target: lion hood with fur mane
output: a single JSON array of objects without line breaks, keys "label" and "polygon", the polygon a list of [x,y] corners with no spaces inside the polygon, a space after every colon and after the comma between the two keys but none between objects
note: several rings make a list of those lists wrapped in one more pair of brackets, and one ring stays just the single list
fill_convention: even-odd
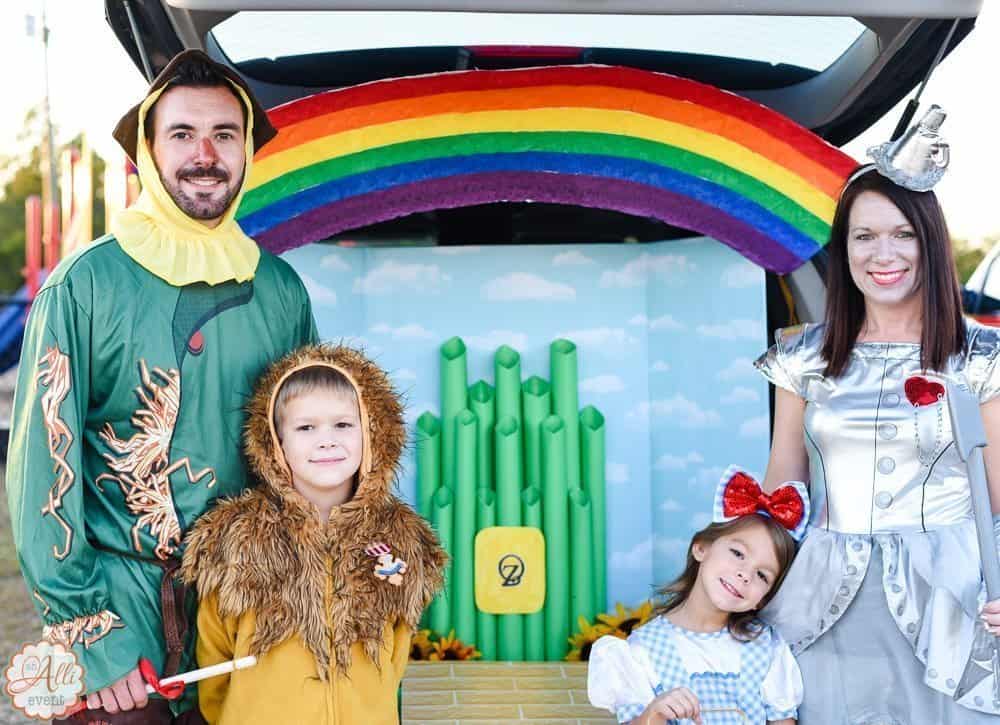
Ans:
[{"label": "lion hood with fur mane", "polygon": [[[252,609],[257,623],[250,654],[258,655],[296,634],[314,656],[321,678],[333,671],[346,673],[350,665],[350,646],[361,641],[369,658],[377,664],[384,625],[402,620],[415,632],[422,612],[442,586],[446,556],[426,521],[392,493],[406,437],[402,407],[386,373],[360,353],[347,347],[320,344],[301,348],[273,364],[258,381],[247,411],[245,447],[249,465],[261,483],[235,499],[221,500],[196,522],[188,536],[180,576],[196,586],[200,600],[216,593],[220,615],[239,617]],[[355,386],[361,417],[364,447],[354,498],[333,510],[326,525],[319,521],[315,507],[293,488],[274,424],[273,405],[281,384],[296,370],[318,365],[335,367]],[[400,587],[374,576],[375,559],[364,550],[375,543],[384,543],[408,565]]]}]

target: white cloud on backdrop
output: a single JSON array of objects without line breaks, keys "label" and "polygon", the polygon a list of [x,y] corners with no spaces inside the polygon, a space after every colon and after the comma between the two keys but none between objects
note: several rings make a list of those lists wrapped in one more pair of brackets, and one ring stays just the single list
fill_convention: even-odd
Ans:
[{"label": "white cloud on backdrop", "polygon": [[705,409],[679,393],[670,398],[647,401],[643,401],[626,414],[627,419],[640,424],[653,418],[660,419],[669,424],[689,428],[706,428],[717,427],[722,423],[722,419],[718,412],[710,409]]},{"label": "white cloud on backdrop", "polygon": [[629,469],[627,464],[608,461],[606,463],[606,482],[618,485],[627,483],[629,479]]},{"label": "white cloud on backdrop", "polygon": [[353,293],[376,295],[389,294],[398,294],[404,291],[424,293],[437,293],[447,283],[451,281],[451,277],[442,271],[439,266],[415,263],[401,263],[391,259],[377,266],[366,275],[354,280]]},{"label": "white cloud on backdrop", "polygon": [[720,370],[716,377],[720,380],[729,381],[757,378],[759,375],[753,366],[751,358],[739,357],[733,359],[724,369]]},{"label": "white cloud on backdrop", "polygon": [[333,272],[346,271],[351,271],[351,267],[342,257],[339,253],[331,253],[324,256],[319,263],[319,267],[324,270]]},{"label": "white cloud on backdrop", "polygon": [[[726,469],[725,467],[717,466],[710,466],[698,470],[693,476],[689,477],[688,482],[689,487],[700,489],[710,488],[714,494],[714,488],[719,482]],[[738,460],[730,463],[739,464]]]},{"label": "white cloud on backdrop", "polygon": [[604,394],[621,392],[625,390],[625,384],[619,376],[615,375],[602,375],[580,380],[579,387],[580,392],[600,394]]},{"label": "white cloud on backdrop", "polygon": [[465,245],[463,246],[438,246],[430,248],[433,254],[448,256],[454,256],[468,254],[475,254],[482,250],[482,246],[476,245]]},{"label": "white cloud on backdrop", "polygon": [[767,436],[770,431],[770,425],[768,416],[759,416],[747,420],[742,423],[739,429],[739,436],[746,438],[754,438]]},{"label": "white cloud on backdrop", "polygon": [[695,269],[695,265],[686,256],[679,254],[671,254],[653,255],[644,252],[634,259],[629,261],[619,269],[606,270],[602,274],[599,281],[599,286],[603,288],[625,288],[638,287],[646,283],[648,278],[654,276],[665,279],[685,274]]},{"label": "white cloud on backdrop", "polygon": [[681,330],[685,329],[685,325],[669,314],[666,314],[649,321],[649,330]]},{"label": "white cloud on backdrop", "polygon": [[433,332],[416,323],[409,324],[394,328],[387,324],[383,323],[378,323],[371,328],[372,333],[389,335],[393,340],[410,340],[433,339],[435,336]]},{"label": "white cloud on backdrop", "polygon": [[611,328],[603,327],[598,328],[559,332],[555,338],[565,338],[580,346],[592,346],[614,355],[623,353],[621,347],[627,345],[634,345],[640,341],[631,335],[623,328]]},{"label": "white cloud on backdrop", "polygon": [[310,276],[305,274],[299,274],[313,305],[317,307],[324,306],[335,306],[337,303],[337,296],[335,290],[325,286]]},{"label": "white cloud on backdrop", "polygon": [[662,512],[670,513],[683,510],[684,508],[680,502],[674,499],[663,499],[658,508]]},{"label": "white cloud on backdrop", "polygon": [[489,301],[573,301],[577,298],[575,288],[568,285],[547,280],[538,275],[521,272],[517,272],[505,276],[496,278],[486,283],[482,289],[482,296]]},{"label": "white cloud on backdrop", "polygon": [[737,288],[756,287],[760,285],[763,277],[763,271],[755,265],[745,262],[740,262],[727,267],[723,272],[721,278],[721,284],[726,287],[731,288]]},{"label": "white cloud on backdrop", "polygon": [[597,263],[593,259],[587,256],[578,250],[572,250],[555,255],[552,261],[553,266],[559,267],[592,265]]},{"label": "white cloud on backdrop", "polygon": [[724,405],[730,405],[750,402],[750,403],[759,401],[760,397],[757,391],[754,389],[741,386],[737,386],[721,397],[720,402]]},{"label": "white cloud on backdrop", "polygon": [[690,465],[703,463],[704,459],[702,455],[696,451],[691,451],[685,455],[677,456],[670,454],[665,454],[660,457],[654,465],[655,470],[684,470]]},{"label": "white cloud on backdrop", "polygon": [[493,353],[503,345],[507,345],[518,351],[526,349],[528,345],[528,336],[523,333],[506,330],[493,330],[482,335],[475,335],[463,336],[463,340],[470,349]]},{"label": "white cloud on backdrop", "polygon": [[730,340],[739,339],[755,339],[764,340],[766,335],[763,322],[759,320],[735,319],[725,323],[697,326],[696,331],[703,336]]}]

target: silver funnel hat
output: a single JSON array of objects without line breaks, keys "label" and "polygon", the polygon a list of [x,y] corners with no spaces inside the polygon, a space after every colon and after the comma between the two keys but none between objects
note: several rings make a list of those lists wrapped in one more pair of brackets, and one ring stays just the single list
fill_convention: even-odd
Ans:
[{"label": "silver funnel hat", "polygon": [[898,139],[869,148],[867,152],[879,173],[907,189],[921,192],[929,190],[942,178],[950,160],[949,144],[937,133],[947,114],[938,105],[932,105],[920,121],[909,129]]}]

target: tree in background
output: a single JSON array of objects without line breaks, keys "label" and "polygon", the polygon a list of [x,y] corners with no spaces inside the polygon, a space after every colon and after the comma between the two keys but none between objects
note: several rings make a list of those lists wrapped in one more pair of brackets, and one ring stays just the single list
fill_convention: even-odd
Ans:
[{"label": "tree in background", "polygon": [[953,251],[960,284],[966,284],[972,274],[986,255],[994,245],[1000,241],[1000,235],[989,235],[980,243],[975,245],[964,239],[952,239]]},{"label": "tree in background", "polygon": [[[33,108],[27,114],[18,138],[18,145],[27,150],[21,154],[0,155],[0,201],[0,294],[12,294],[25,283],[21,273],[25,263],[25,200],[32,195],[40,195],[42,190],[41,163],[42,158],[43,128],[39,111]],[[104,234],[104,190],[103,185],[105,164],[102,158],[95,153],[93,163],[94,180],[93,221],[95,238]],[[81,145],[81,136],[77,136],[69,143],[56,150],[59,155],[64,148]]]}]

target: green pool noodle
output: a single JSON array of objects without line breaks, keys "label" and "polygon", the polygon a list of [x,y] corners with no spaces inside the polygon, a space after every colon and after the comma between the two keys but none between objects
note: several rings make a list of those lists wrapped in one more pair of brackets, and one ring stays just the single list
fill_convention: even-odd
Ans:
[{"label": "green pool noodle", "polygon": [[[543,606],[539,611],[524,615],[525,639],[524,660],[529,661],[545,661],[545,610]],[[542,507],[540,486],[530,485],[522,491],[522,525],[542,529]],[[527,423],[527,411],[524,419]]]},{"label": "green pool noodle", "polygon": [[592,563],[593,549],[591,501],[586,491],[572,489],[569,493],[570,521],[570,559],[568,568],[571,582],[570,593],[570,622],[577,622],[581,615],[588,623],[595,619],[594,570]]},{"label": "green pool noodle", "polygon": [[552,413],[550,389],[548,382],[537,376],[533,376],[522,384],[524,469],[525,473],[525,487],[536,485],[540,491],[542,484],[541,473],[542,467],[541,463],[540,428],[543,420]]},{"label": "green pool noodle", "polygon": [[566,472],[566,427],[558,415],[549,415],[541,426],[543,495],[542,506],[543,524],[546,552],[545,651],[547,661],[557,661],[563,658],[568,650],[568,639],[570,635],[569,605],[570,583],[568,570],[569,564],[568,490]]},{"label": "green pool noodle", "polygon": [[592,519],[594,578],[595,612],[600,613],[608,609],[607,596],[606,501],[605,418],[594,406],[588,406],[580,412],[581,450],[581,471],[583,482],[583,489],[589,494]]},{"label": "green pool noodle", "polygon": [[477,458],[476,462],[477,476],[477,488],[494,488],[494,448],[495,396],[493,387],[481,379],[469,388],[469,407],[476,416],[478,421],[477,432]]},{"label": "green pool noodle", "polygon": [[476,454],[477,420],[471,410],[463,410],[455,417],[456,433],[456,483],[454,491],[453,558],[452,583],[452,624],[459,639],[465,643],[474,643],[476,639],[476,611],[474,595],[474,542],[476,531],[477,501],[476,494]]},{"label": "green pool noodle", "polygon": [[[445,486],[441,486],[436,492],[432,500],[432,522],[442,547],[448,554],[450,558],[453,554],[453,515],[454,511],[452,490]],[[428,621],[431,629],[435,632],[444,635],[448,633],[452,627],[451,607],[452,593],[452,576],[453,566],[450,560],[444,571],[444,586],[441,592],[431,603]]]},{"label": "green pool noodle", "polygon": [[415,436],[417,471],[416,481],[417,487],[417,500],[418,512],[429,521],[432,517],[431,510],[434,493],[441,484],[440,471],[440,457],[441,435],[440,420],[430,412],[425,412],[417,419]]},{"label": "green pool noodle", "polygon": [[458,337],[452,337],[441,346],[440,353],[441,364],[440,377],[442,442],[441,456],[442,484],[454,490],[456,457],[455,438],[455,417],[463,410],[468,408],[467,393],[467,364],[465,343]]},{"label": "green pool noodle", "polygon": [[510,416],[499,419],[495,427],[497,514],[497,521],[499,526],[521,526],[521,501],[522,477],[521,444],[520,426],[517,420]]},{"label": "green pool noodle", "polygon": [[520,354],[506,344],[497,349],[494,358],[494,364],[496,395],[496,421],[509,417],[513,417],[521,428],[521,381]]},{"label": "green pool noodle", "polygon": [[[521,489],[522,475],[520,426],[515,418],[509,416],[498,419],[495,429],[496,451],[497,526],[520,526],[521,516]],[[501,661],[523,661],[524,653],[523,615],[517,614],[498,615],[498,656]]]},{"label": "green pool noodle", "polygon": [[[482,611],[477,609],[477,638],[476,645],[482,654],[482,660],[494,662],[497,658],[497,615]],[[477,492],[477,531],[495,526],[496,522],[495,494],[493,490],[486,488],[480,488]]]},{"label": "green pool noodle", "polygon": [[567,483],[571,490],[580,489],[580,465],[577,350],[575,344],[565,339],[559,339],[550,344],[550,360],[552,395],[552,412],[560,416],[565,426]]}]

